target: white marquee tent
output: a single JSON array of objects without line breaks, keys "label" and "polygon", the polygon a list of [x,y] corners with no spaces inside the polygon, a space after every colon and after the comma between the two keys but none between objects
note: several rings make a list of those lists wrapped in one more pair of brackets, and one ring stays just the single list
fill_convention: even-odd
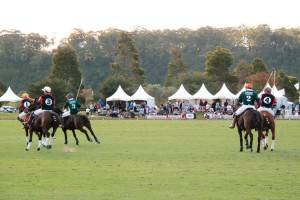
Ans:
[{"label": "white marquee tent", "polygon": [[223,83],[223,85],[219,92],[218,93],[214,95],[214,99],[235,99],[235,95],[234,94],[230,92],[225,83]]},{"label": "white marquee tent", "polygon": [[188,93],[182,84],[181,85],[177,92],[172,95],[173,96],[168,97],[168,100],[191,100],[189,99],[193,96],[192,95]]},{"label": "white marquee tent", "polygon": [[5,93],[0,97],[0,101],[3,102],[7,101],[8,102],[15,102],[22,101],[22,98],[18,97],[11,89],[10,86]]},{"label": "white marquee tent", "polygon": [[215,96],[211,94],[207,89],[203,83],[202,85],[198,91],[190,98],[193,99],[213,99],[214,97]]},{"label": "white marquee tent", "polygon": [[155,98],[146,93],[142,86],[140,85],[138,89],[130,98],[130,100],[142,100],[147,102],[147,104],[150,108],[155,107]]},{"label": "white marquee tent", "polygon": [[120,85],[119,86],[116,92],[111,96],[106,99],[106,101],[128,101],[130,100],[130,96],[124,92],[124,91]]}]

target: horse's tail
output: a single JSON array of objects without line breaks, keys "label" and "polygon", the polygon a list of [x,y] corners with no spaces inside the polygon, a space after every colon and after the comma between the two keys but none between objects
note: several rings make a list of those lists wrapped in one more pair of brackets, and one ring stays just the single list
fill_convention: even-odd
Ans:
[{"label": "horse's tail", "polygon": [[257,111],[258,112],[254,112],[254,119],[255,127],[262,128],[263,123],[262,118],[262,117],[261,113]]},{"label": "horse's tail", "polygon": [[267,124],[270,124],[270,121],[268,116],[265,112],[263,115],[263,116],[266,121]]},{"label": "horse's tail", "polygon": [[51,123],[52,125],[56,123],[60,123],[60,121],[59,117],[57,113],[51,113],[52,122]]}]

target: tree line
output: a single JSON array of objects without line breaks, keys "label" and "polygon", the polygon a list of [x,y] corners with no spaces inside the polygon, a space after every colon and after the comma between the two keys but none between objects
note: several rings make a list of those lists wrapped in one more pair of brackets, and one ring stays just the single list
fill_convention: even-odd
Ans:
[{"label": "tree line", "polygon": [[271,70],[276,69],[276,78],[270,78],[270,85],[275,79],[278,89],[285,88],[286,96],[292,101],[297,100],[297,91],[293,86],[300,78],[300,28],[286,29],[284,28],[273,30],[267,25],[260,25],[255,27],[244,26],[223,28],[203,27],[196,30],[185,29],[169,30],[147,30],[139,27],[130,32],[114,29],[86,32],[80,29],[74,29],[70,35],[59,42],[67,45],[68,49],[59,47],[53,51],[48,50],[55,41],[37,33],[25,34],[17,30],[0,30],[0,70],[1,76],[0,89],[3,93],[2,85],[10,86],[17,92],[32,90],[41,83],[49,82],[60,84],[66,84],[61,94],[70,90],[76,92],[74,87],[78,87],[81,79],[85,88],[92,88],[95,92],[95,98],[110,96],[116,89],[119,83],[128,94],[133,94],[140,84],[144,86],[146,91],[161,102],[178,89],[181,82],[191,94],[197,92],[203,82],[211,93],[217,92],[224,82],[233,93],[238,92],[245,82],[252,82],[256,90],[260,91],[269,77]]}]

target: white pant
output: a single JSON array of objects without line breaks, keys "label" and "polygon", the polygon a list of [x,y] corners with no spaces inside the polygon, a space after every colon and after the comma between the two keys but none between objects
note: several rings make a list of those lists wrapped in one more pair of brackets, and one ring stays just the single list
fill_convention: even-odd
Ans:
[{"label": "white pant", "polygon": [[259,107],[257,110],[260,112],[265,111],[269,112],[273,117],[274,115],[274,113],[272,109],[271,108],[263,107]]},{"label": "white pant", "polygon": [[239,109],[238,107],[238,111],[237,109],[235,113],[237,113],[235,114],[239,116],[240,115],[247,109],[249,108],[253,108],[255,111],[256,109],[254,105],[242,105]]},{"label": "white pant", "polygon": [[41,108],[39,109],[38,109],[34,111],[34,115],[38,115],[46,111],[51,112],[53,111],[51,110],[42,110]]},{"label": "white pant", "polygon": [[23,112],[21,112],[18,116],[19,119],[21,119],[25,116],[26,116],[27,113]]},{"label": "white pant", "polygon": [[70,110],[67,111],[62,114],[62,116],[63,118],[71,115]]}]

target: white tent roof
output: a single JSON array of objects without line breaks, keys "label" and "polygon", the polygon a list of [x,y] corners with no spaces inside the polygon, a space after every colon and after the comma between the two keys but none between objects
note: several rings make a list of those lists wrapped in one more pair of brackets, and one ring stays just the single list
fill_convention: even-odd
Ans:
[{"label": "white tent roof", "polygon": [[130,100],[142,100],[147,101],[147,104],[150,108],[155,106],[155,98],[151,96],[147,93],[145,91],[141,85],[140,85],[138,89],[130,98]]},{"label": "white tent roof", "polygon": [[140,85],[138,89],[130,98],[132,100],[144,100],[153,99],[155,98],[146,93],[142,86]]},{"label": "white tent roof", "polygon": [[234,94],[230,92],[225,83],[223,83],[223,85],[219,92],[218,93],[214,95],[214,99],[235,99],[235,95]]},{"label": "white tent roof", "polygon": [[106,99],[106,101],[112,101],[117,100],[126,101],[130,100],[130,96],[126,94],[120,85],[119,86],[116,92],[111,96]]},{"label": "white tent roof", "polygon": [[183,99],[188,100],[192,97],[192,95],[188,93],[182,84],[181,85],[177,92],[171,96],[169,98],[168,96],[168,100],[180,99],[183,100]]},{"label": "white tent roof", "polygon": [[245,83],[242,89],[235,95],[235,99],[238,99],[241,93],[246,90],[245,87],[246,83]]},{"label": "white tent roof", "polygon": [[0,101],[4,101],[13,102],[21,101],[23,99],[19,97],[11,90],[10,86],[5,93],[0,97]]},{"label": "white tent roof", "polygon": [[206,88],[204,84],[205,83],[203,83],[199,90],[190,98],[193,99],[213,99],[214,97]]}]

